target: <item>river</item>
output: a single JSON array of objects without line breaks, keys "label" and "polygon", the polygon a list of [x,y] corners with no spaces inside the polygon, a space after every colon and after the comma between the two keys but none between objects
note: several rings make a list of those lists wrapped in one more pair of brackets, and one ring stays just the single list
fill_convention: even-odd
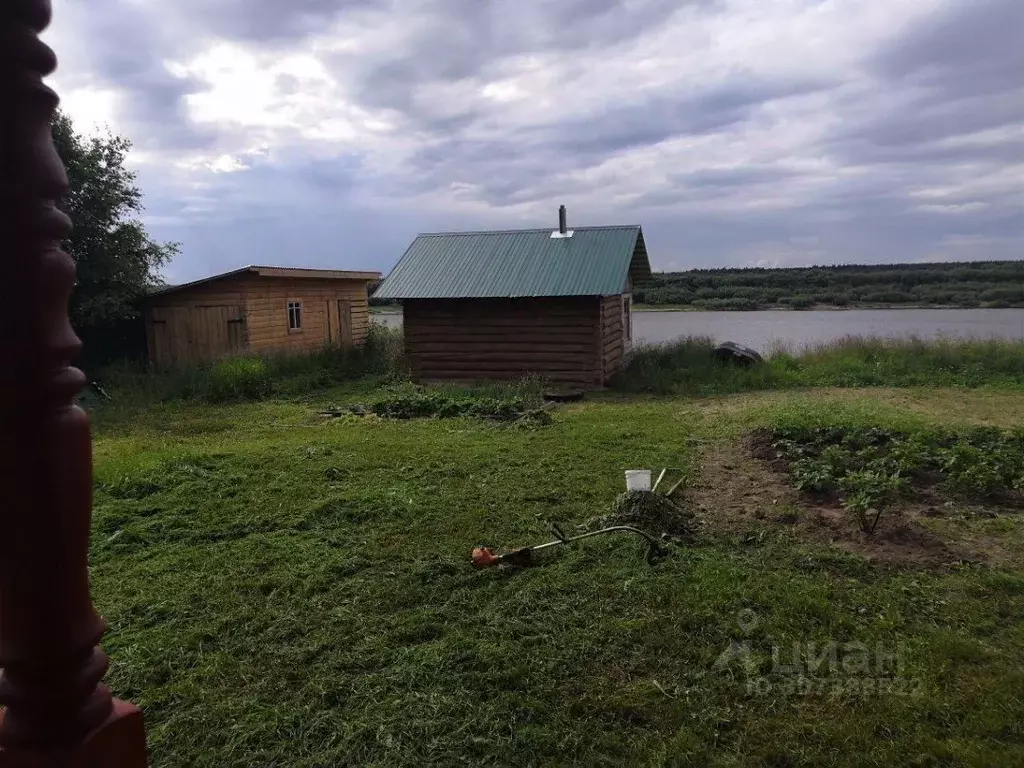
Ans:
[{"label": "river", "polygon": [[[1024,339],[1024,309],[912,309],[884,310],[856,309],[827,311],[732,311],[728,312],[678,311],[639,311],[633,313],[633,335],[636,343],[663,343],[687,336],[707,336],[719,341],[733,341],[764,352],[781,343],[794,350],[851,335],[895,338],[915,336],[923,338],[947,337]],[[401,326],[401,313],[380,313],[372,315],[373,321],[395,327]]]}]

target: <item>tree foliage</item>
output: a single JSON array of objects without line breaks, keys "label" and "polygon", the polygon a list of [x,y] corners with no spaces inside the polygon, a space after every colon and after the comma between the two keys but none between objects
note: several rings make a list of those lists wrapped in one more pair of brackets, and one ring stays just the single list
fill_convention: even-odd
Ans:
[{"label": "tree foliage", "polygon": [[700,270],[676,273],[656,273],[651,282],[637,288],[633,299],[638,303],[661,305],[688,305],[707,310],[752,310],[778,308],[806,309],[815,306],[859,306],[1020,307],[1024,306],[1024,261],[901,264],[768,269],[752,268]]},{"label": "tree foliage", "polygon": [[136,174],[124,164],[131,145],[127,139],[113,135],[86,137],[76,133],[69,117],[58,111],[52,123],[54,144],[67,172],[69,191],[57,206],[72,219],[74,229],[62,247],[76,260],[77,282],[71,299],[70,314],[76,328],[84,339],[138,317],[138,301],[149,286],[161,283],[159,268],[178,251],[178,243],[158,243],[152,240],[138,217],[143,210],[142,193],[136,185]]}]

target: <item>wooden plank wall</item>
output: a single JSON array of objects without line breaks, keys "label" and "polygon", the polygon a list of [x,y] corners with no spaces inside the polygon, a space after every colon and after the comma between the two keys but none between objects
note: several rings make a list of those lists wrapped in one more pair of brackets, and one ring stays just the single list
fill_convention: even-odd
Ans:
[{"label": "wooden plank wall", "polygon": [[[337,300],[351,302],[351,335],[353,344],[360,345],[365,342],[369,325],[367,282],[359,280],[268,278],[249,277],[244,280],[247,290],[247,319],[250,349],[254,351],[308,351],[322,347],[331,340],[327,314],[329,310],[337,313]],[[297,331],[289,331],[287,309],[288,301],[297,300],[302,301],[302,329]]]},{"label": "wooden plank wall", "polygon": [[[326,323],[328,307],[337,313],[337,300],[349,302],[352,344],[361,345],[366,339],[369,323],[366,281],[356,280],[275,278],[240,275],[219,280],[149,299],[144,313],[150,360],[161,367],[172,367],[208,361],[227,355],[255,351],[306,351],[322,347],[329,342],[329,329]],[[289,332],[286,303],[290,300],[302,301],[302,330]],[[341,323],[336,321],[336,334],[340,337]]]},{"label": "wooden plank wall", "polygon": [[[196,363],[246,349],[244,322],[245,293],[240,279],[229,278],[162,296],[156,296],[148,300],[144,314],[150,361],[162,367],[172,367]],[[239,321],[236,327],[229,327],[229,321]]]},{"label": "wooden plank wall", "polygon": [[422,300],[404,301],[404,331],[406,354],[413,376],[418,380],[508,380],[535,373],[563,385],[600,386],[602,382],[600,318],[600,301],[598,297],[567,298]]},{"label": "wooden plank wall", "polygon": [[601,303],[602,329],[602,373],[605,382],[621,367],[625,351],[622,309],[622,295],[602,296]]}]

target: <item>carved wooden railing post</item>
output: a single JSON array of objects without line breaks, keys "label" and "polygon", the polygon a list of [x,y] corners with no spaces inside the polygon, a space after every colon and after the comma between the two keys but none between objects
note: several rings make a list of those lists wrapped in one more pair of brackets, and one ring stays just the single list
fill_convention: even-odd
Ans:
[{"label": "carved wooden railing post", "polygon": [[92,476],[89,418],[73,401],[85,384],[84,375],[69,364],[81,346],[68,320],[68,299],[75,280],[74,262],[59,248],[72,223],[53,206],[68,184],[52,142],[49,125],[58,98],[41,80],[57,65],[53,52],[37,38],[50,20],[50,0],[4,0],[0,5],[0,669],[0,703],[4,708],[0,725],[0,766],[145,766],[145,743],[140,711],[134,706],[114,701],[102,680],[108,660],[97,646],[106,626],[91,604],[87,568]]}]

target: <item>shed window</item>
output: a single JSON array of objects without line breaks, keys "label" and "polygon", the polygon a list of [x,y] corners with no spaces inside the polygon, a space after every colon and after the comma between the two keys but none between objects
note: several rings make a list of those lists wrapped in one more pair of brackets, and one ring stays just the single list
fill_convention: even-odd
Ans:
[{"label": "shed window", "polygon": [[302,326],[302,308],[301,301],[289,301],[287,306],[288,314],[288,322],[289,330],[299,330]]}]

